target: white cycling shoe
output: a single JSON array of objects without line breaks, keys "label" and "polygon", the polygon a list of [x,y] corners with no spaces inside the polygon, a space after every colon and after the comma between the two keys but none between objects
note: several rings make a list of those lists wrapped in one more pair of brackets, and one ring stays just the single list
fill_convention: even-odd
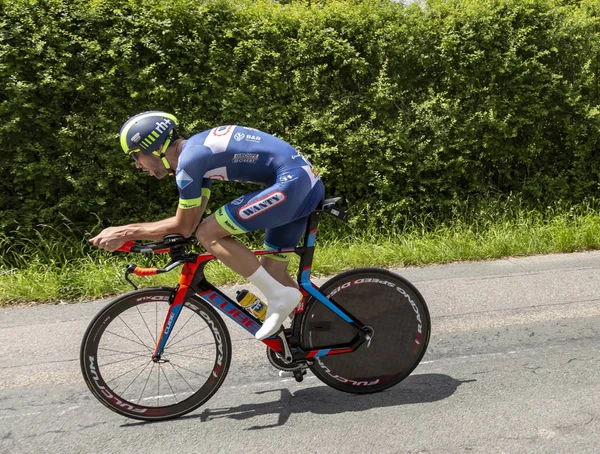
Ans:
[{"label": "white cycling shoe", "polygon": [[285,287],[284,291],[278,294],[276,298],[269,300],[267,304],[267,311],[264,323],[260,329],[255,334],[256,339],[263,340],[271,336],[276,333],[288,315],[290,315],[301,300],[302,294],[299,290],[291,287]]}]

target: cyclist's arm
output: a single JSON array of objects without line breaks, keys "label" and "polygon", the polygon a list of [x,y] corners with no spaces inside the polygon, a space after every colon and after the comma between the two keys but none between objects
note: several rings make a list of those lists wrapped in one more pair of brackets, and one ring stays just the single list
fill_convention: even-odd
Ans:
[{"label": "cyclist's arm", "polygon": [[208,153],[202,154],[200,149],[196,154],[188,154],[186,158],[181,157],[178,165],[176,178],[179,195],[179,203],[175,217],[152,223],[134,224],[129,227],[133,227],[132,237],[141,240],[154,240],[161,239],[168,234],[177,233],[187,238],[194,233],[205,211],[211,192],[211,180],[206,178],[194,178],[189,175],[204,175],[206,162],[204,157]]},{"label": "cyclist's arm", "polygon": [[[177,233],[187,238],[193,234],[198,226],[205,211],[211,192],[211,180],[203,178],[197,188],[179,188],[180,198],[176,214],[174,217],[151,223],[132,224],[124,227],[129,227],[131,232],[129,237],[139,240],[158,240],[169,234]],[[195,197],[195,195],[200,195],[200,197]]]},{"label": "cyclist's arm", "polygon": [[208,201],[208,197],[202,197],[201,205],[187,209],[178,208],[175,216],[154,222],[133,224],[122,226],[123,234],[127,236],[127,240],[131,239],[140,240],[159,240],[170,234],[179,234],[187,238],[192,235],[200,222]]},{"label": "cyclist's arm", "polygon": [[185,159],[181,156],[178,164],[176,179],[180,197],[176,215],[169,218],[154,222],[132,224],[104,229],[100,234],[89,241],[96,246],[113,252],[129,240],[159,240],[170,234],[179,234],[185,237],[191,236],[197,227],[205,210],[210,194],[211,180],[206,178],[194,178],[189,175],[204,175],[206,171],[206,158],[211,152],[202,153],[201,149],[197,153],[189,154]]},{"label": "cyclist's arm", "polygon": [[170,234],[178,233],[185,237],[191,236],[199,223],[206,207],[208,201],[208,197],[203,197],[199,206],[187,209],[178,208],[175,216],[154,222],[144,223],[139,223],[106,228],[98,235],[90,240],[95,246],[112,252],[122,246],[126,241],[133,240],[159,240]]},{"label": "cyclist's arm", "polygon": [[193,234],[201,220],[210,197],[212,181],[206,178],[199,178],[195,179],[189,176],[198,174],[202,175],[206,172],[203,167],[204,161],[200,159],[192,162],[186,161],[180,162],[177,171],[177,184],[179,192],[179,202],[176,214],[174,217],[151,223],[133,224],[129,226],[131,231],[130,237],[140,240],[158,240],[169,234],[177,233],[187,238]]}]

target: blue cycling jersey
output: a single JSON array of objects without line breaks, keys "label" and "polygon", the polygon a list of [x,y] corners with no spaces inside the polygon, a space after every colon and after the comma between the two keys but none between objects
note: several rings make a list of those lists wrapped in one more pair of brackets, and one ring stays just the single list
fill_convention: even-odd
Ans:
[{"label": "blue cycling jersey", "polygon": [[307,160],[290,145],[284,141],[271,135],[255,129],[239,126],[221,126],[192,136],[183,146],[176,172],[176,179],[180,195],[179,207],[183,209],[192,208],[200,205],[202,195],[208,196],[212,180],[225,180],[259,183],[267,186],[273,185],[279,176],[288,171],[304,166],[312,176],[313,184],[318,179]]},{"label": "blue cycling jersey", "polygon": [[[179,209],[190,209],[201,205],[202,197],[210,197],[211,180],[227,180],[258,183],[266,187],[244,195],[220,207],[215,213],[216,221],[232,235],[255,230],[266,230],[265,245],[269,248],[283,248],[296,246],[306,226],[307,217],[324,197],[324,186],[308,161],[290,145],[284,141],[261,131],[240,126],[222,126],[195,135],[185,142],[179,157],[176,178],[180,196]],[[290,255],[268,256],[275,259],[288,260]]]}]

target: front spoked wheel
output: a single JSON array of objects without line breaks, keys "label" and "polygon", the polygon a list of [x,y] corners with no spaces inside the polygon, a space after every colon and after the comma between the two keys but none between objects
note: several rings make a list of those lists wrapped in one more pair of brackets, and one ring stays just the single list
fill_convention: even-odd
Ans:
[{"label": "front spoked wheel", "polygon": [[[396,384],[408,376],[420,362],[427,348],[430,332],[430,317],[424,299],[415,287],[399,275],[380,269],[356,269],[336,276],[321,286],[320,291],[367,327],[372,338],[352,353],[317,357],[310,369],[321,381],[339,390],[354,393],[368,393],[381,391]],[[357,334],[357,328],[343,320],[323,304],[312,298],[307,303],[302,324],[301,336],[304,349],[325,349],[329,346],[348,344]]]},{"label": "front spoked wheel", "polygon": [[162,354],[158,361],[153,360],[153,354],[164,323],[174,289],[162,288],[152,288],[135,291],[118,298],[106,306],[92,321],[83,338],[80,355],[81,367],[85,381],[96,398],[113,411],[131,418],[146,420],[162,420],[177,417],[196,409],[208,400],[222,384],[228,371],[231,357],[231,341],[226,326],[216,312],[200,299],[192,296],[187,298]]}]

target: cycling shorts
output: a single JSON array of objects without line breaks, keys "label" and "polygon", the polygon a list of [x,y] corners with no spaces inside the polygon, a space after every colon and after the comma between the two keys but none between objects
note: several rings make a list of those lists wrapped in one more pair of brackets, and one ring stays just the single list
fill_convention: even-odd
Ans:
[{"label": "cycling shorts", "polygon": [[[217,210],[216,215],[217,222],[231,234],[239,234],[259,230],[265,230],[265,245],[270,249],[295,247],[301,239],[305,231],[308,217],[317,207],[324,197],[324,186],[320,178],[316,177],[309,166],[304,166],[285,171],[277,176],[275,184],[266,188],[246,194],[228,203]],[[272,258],[285,260],[289,259],[289,255],[275,254]]]}]

